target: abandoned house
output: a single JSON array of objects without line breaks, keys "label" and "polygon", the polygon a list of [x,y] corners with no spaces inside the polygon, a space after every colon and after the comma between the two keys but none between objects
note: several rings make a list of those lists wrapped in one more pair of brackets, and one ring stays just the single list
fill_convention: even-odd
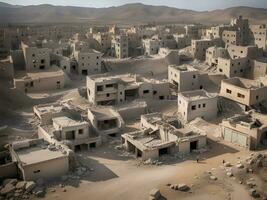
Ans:
[{"label": "abandoned house", "polygon": [[[236,115],[232,117],[223,120],[221,124],[220,123],[221,131],[221,135],[223,139],[229,142],[234,143],[240,146],[245,147],[251,150],[254,150],[258,148],[263,145],[267,146],[267,128],[266,121],[260,119],[264,116],[261,115],[261,118],[248,114],[243,114],[241,115]],[[258,116],[260,115],[259,113]]]},{"label": "abandoned house", "polygon": [[92,49],[84,49],[86,50],[80,49],[82,50],[76,51],[74,53],[74,57],[78,64],[78,69],[72,69],[77,71],[79,75],[86,75],[100,73],[101,71],[102,53]]},{"label": "abandoned house", "polygon": [[116,111],[111,107],[92,107],[88,109],[88,118],[91,124],[94,129],[102,138],[102,140],[105,140],[106,136],[111,136],[113,137],[120,133],[122,129],[124,126],[124,122],[119,113]]},{"label": "abandoned house", "polygon": [[148,79],[137,76],[139,75],[126,74],[114,76],[111,76],[107,74],[103,74],[99,75],[87,76],[87,96],[89,101],[95,105],[114,105],[123,103],[134,100],[139,98],[152,99],[158,99],[160,100],[169,99],[170,94],[169,83],[166,81],[160,81],[152,79]]},{"label": "abandoned house", "polygon": [[143,38],[142,43],[144,50],[144,55],[148,55],[146,56],[153,55],[158,54],[158,53],[160,46],[160,41],[158,39],[152,38],[154,39],[144,39]]},{"label": "abandoned house", "polygon": [[208,74],[200,72],[200,71],[196,69],[192,66],[188,65],[182,65],[178,66],[174,65],[170,65],[168,68],[168,81],[176,87],[179,92],[194,90],[203,89],[206,81],[209,79]]},{"label": "abandoned house", "polygon": [[20,71],[15,74],[14,83],[15,88],[16,88],[26,93],[29,92],[38,92],[48,90],[55,90],[64,88],[65,84],[65,76],[63,71],[56,66],[51,66],[51,67],[47,69],[40,72],[41,71],[32,71],[30,72]]},{"label": "abandoned house", "polygon": [[50,66],[50,50],[47,48],[39,48],[36,42],[29,41],[25,42],[25,41],[20,43],[23,51],[24,59],[25,61],[26,71],[39,70],[44,70],[49,68]]},{"label": "abandoned house", "polygon": [[69,160],[67,152],[62,148],[57,147],[49,144],[42,139],[33,139],[31,140],[26,140],[15,142],[9,145],[9,150],[11,154],[12,161],[17,163],[18,171],[19,176],[24,180],[28,181],[33,180],[37,180],[41,178],[47,178],[45,179],[57,177],[66,174],[69,170]]},{"label": "abandoned house", "polygon": [[202,118],[206,120],[211,120],[216,118],[218,110],[217,105],[217,96],[211,94],[206,92],[205,90],[196,90],[194,91],[190,91],[178,93],[178,111],[179,115],[185,122],[189,122],[193,120],[198,117]]},{"label": "abandoned house", "polygon": [[222,45],[222,42],[220,38],[210,39],[208,39],[204,38],[206,39],[192,40],[191,43],[191,52],[192,56],[196,59],[203,60],[205,60],[206,56],[206,50],[210,47],[214,46],[218,46],[218,47]]},{"label": "abandoned house", "polygon": [[248,108],[252,106],[260,103],[265,100],[266,100],[267,96],[267,86],[264,86],[260,81],[252,80],[241,78],[229,78],[231,79],[226,79],[221,81],[220,97],[221,96],[228,99],[229,99],[238,103]]},{"label": "abandoned house", "polygon": [[209,47],[206,51],[206,58],[205,62],[210,66],[217,66],[218,64],[218,60],[219,56],[221,58],[227,58],[228,54],[227,49],[220,47],[212,46],[214,47]]},{"label": "abandoned house", "polygon": [[186,154],[192,152],[192,151],[200,149],[206,146],[206,134],[195,132],[186,128],[183,128],[181,124],[178,120],[173,117],[164,116],[160,113],[150,113],[152,114],[141,115],[141,123],[143,130],[133,132],[122,135],[122,142],[127,151],[132,152],[138,157],[143,160],[152,159],[157,159],[161,156],[167,154],[177,154],[175,153]]},{"label": "abandoned house", "polygon": [[43,125],[51,124],[53,123],[52,119],[57,117],[68,116],[69,116],[71,111],[70,106],[68,102],[58,102],[60,103],[47,104],[43,104],[37,105],[33,107],[33,111],[35,115],[36,116],[37,116],[40,121],[40,124]]},{"label": "abandoned house", "polygon": [[74,151],[87,150],[90,148],[94,148],[100,145],[101,144],[101,140],[100,136],[90,131],[89,123],[86,121],[81,121],[72,119],[68,117],[62,116],[64,117],[56,117],[52,119],[53,123],[53,124],[46,125],[42,125],[38,127],[38,134],[39,138],[43,138],[49,142],[53,143],[55,139],[58,142],[64,144]]},{"label": "abandoned house", "polygon": [[116,35],[112,41],[111,43],[111,47],[113,51],[113,56],[120,59],[127,58],[129,56],[129,52],[128,37],[126,34],[119,34],[121,35]]}]

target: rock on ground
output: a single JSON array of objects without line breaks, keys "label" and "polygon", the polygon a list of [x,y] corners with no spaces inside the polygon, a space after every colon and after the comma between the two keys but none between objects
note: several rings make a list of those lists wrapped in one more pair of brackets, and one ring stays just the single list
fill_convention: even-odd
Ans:
[{"label": "rock on ground", "polygon": [[151,190],[149,194],[149,199],[152,200],[160,200],[161,198],[162,197],[159,189],[154,188],[154,189]]},{"label": "rock on ground", "polygon": [[15,186],[10,183],[9,183],[5,185],[4,188],[1,189],[0,194],[2,195],[6,195],[15,191],[16,187],[15,189]]},{"label": "rock on ground", "polygon": [[215,176],[210,176],[210,179],[213,180],[217,180],[217,177]]},{"label": "rock on ground", "polygon": [[30,192],[35,188],[36,184],[35,182],[31,181],[27,182],[27,183],[25,187],[26,191],[29,192]]},{"label": "rock on ground", "polygon": [[178,184],[178,190],[181,191],[188,191],[190,189],[188,185],[181,183],[183,184]]}]

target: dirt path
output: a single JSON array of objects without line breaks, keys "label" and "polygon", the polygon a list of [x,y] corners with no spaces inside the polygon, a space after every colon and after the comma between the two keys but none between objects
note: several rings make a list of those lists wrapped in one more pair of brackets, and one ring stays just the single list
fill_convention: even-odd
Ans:
[{"label": "dirt path", "polygon": [[[238,148],[235,149],[227,147],[223,144],[217,145],[212,143],[211,145],[212,151],[202,154],[202,162],[196,163],[194,156],[190,157],[185,161],[174,162],[172,163],[160,166],[151,166],[137,165],[138,162],[131,158],[119,156],[119,152],[107,147],[102,147],[92,152],[82,153],[81,158],[82,156],[83,163],[96,170],[91,175],[86,178],[84,178],[78,187],[66,186],[67,191],[63,193],[61,188],[56,188],[57,192],[53,193],[48,192],[45,199],[63,199],[67,200],[78,199],[85,199],[104,200],[104,199],[115,200],[137,200],[135,199],[143,200],[147,199],[149,191],[153,188],[159,188],[164,196],[168,199],[177,199],[178,195],[184,199],[216,199],[225,199],[230,195],[234,199],[238,199],[240,190],[244,196],[243,200],[247,199],[247,194],[243,192],[243,188],[238,185],[234,185],[235,190],[231,192],[226,191],[223,185],[206,184],[201,186],[200,181],[194,177],[198,176],[202,176],[205,171],[210,170],[219,166],[223,159],[232,162],[236,161],[237,157],[244,158],[247,156],[248,152]],[[192,187],[192,193],[181,193],[172,190],[165,185],[168,183],[185,183],[189,185],[196,184],[196,188]]]}]

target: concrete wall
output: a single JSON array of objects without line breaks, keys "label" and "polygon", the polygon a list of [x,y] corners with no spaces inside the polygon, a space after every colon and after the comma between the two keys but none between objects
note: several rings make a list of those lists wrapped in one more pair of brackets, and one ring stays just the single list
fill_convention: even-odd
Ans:
[{"label": "concrete wall", "polygon": [[206,56],[206,51],[208,48],[216,45],[217,46],[221,46],[221,40],[219,39],[214,39],[210,40],[204,39],[206,40],[192,40],[191,45],[191,53],[194,58],[201,60],[205,60]]},{"label": "concrete wall", "polygon": [[264,86],[260,88],[252,89],[248,89],[236,86],[236,85],[232,84],[237,80],[234,78],[229,80],[224,80],[221,82],[221,86],[220,95],[224,97],[232,100],[247,106],[250,106],[258,103],[261,102],[267,98],[267,86]]},{"label": "concrete wall", "polygon": [[218,58],[218,63],[217,72],[224,75],[229,78],[234,77],[245,77],[245,76],[247,73],[249,66],[248,60],[245,56],[245,58],[229,59],[223,58]]},{"label": "concrete wall", "polygon": [[[187,122],[191,121],[196,118],[199,117],[200,117],[206,120],[211,120],[216,118],[217,116],[218,109],[217,106],[217,97],[205,98],[199,99],[189,100],[186,98],[180,93],[178,95],[178,111],[181,115],[184,121],[185,120]],[[195,107],[195,110],[193,110],[193,107]]]},{"label": "concrete wall", "polygon": [[115,57],[120,59],[127,58],[129,54],[128,40],[128,36],[124,35],[119,35],[121,36],[117,36],[116,41],[114,45],[115,45]]},{"label": "concrete wall", "polygon": [[[101,71],[101,67],[102,55],[99,51],[99,53],[95,52],[88,52],[76,51],[74,54],[74,56],[76,60],[78,63],[78,74],[81,75],[87,75],[91,74],[100,73]],[[84,69],[84,73],[83,71]]]},{"label": "concrete wall", "polygon": [[[36,164],[25,166],[22,167],[22,175],[24,180],[28,181],[32,180],[36,180],[40,178],[53,178],[58,177],[65,174],[69,171],[69,161],[67,156],[65,157],[59,158]],[[38,172],[36,171],[40,170],[40,172]],[[38,173],[33,173],[36,172],[37,172]]]},{"label": "concrete wall", "polygon": [[[66,133],[72,131],[74,131],[75,135],[75,139],[85,139],[89,137],[89,123],[83,123],[78,125],[72,126],[60,127],[62,126],[58,125],[54,120],[53,122],[53,126],[54,126],[56,130],[60,130],[61,132],[61,139],[64,140],[66,139]],[[80,130],[82,130],[82,133],[79,133]]]},{"label": "concrete wall", "polygon": [[238,31],[234,31],[224,30],[222,35],[222,39],[226,45],[241,45],[242,42],[241,37]]},{"label": "concrete wall", "polygon": [[160,46],[159,41],[157,40],[147,39],[142,41],[144,50],[144,54],[147,55],[153,55],[158,53]]},{"label": "concrete wall", "polygon": [[263,55],[263,51],[256,46],[242,46],[230,45],[228,48],[228,52],[230,56],[232,59],[248,57],[248,58],[253,59],[264,56]]},{"label": "concrete wall", "polygon": [[251,69],[252,67],[251,71],[250,78],[255,79],[255,78],[264,77],[267,73],[267,62],[266,62],[259,60],[252,60],[251,63],[252,61],[251,66],[252,64]]},{"label": "concrete wall", "polygon": [[9,61],[0,61],[0,78],[8,78],[10,79],[14,77],[14,68],[13,64]]},{"label": "concrete wall", "polygon": [[193,71],[187,70],[189,71],[181,71],[173,67],[169,66],[168,71],[168,78],[169,82],[174,84],[178,86],[178,91],[182,92],[185,91],[200,89],[199,75],[199,71],[195,70]]},{"label": "concrete wall", "polygon": [[50,67],[50,50],[47,48],[28,47],[28,46],[22,43],[22,47],[26,65],[26,70],[28,71],[35,70],[39,70],[40,68],[47,69]]},{"label": "concrete wall", "polygon": [[11,162],[3,165],[0,165],[0,181],[1,179],[12,178],[17,177],[17,173],[18,169],[17,168],[17,164],[15,162]]},{"label": "concrete wall", "polygon": [[46,77],[42,78],[43,77],[31,79],[33,78],[27,79],[14,79],[14,87],[24,92],[37,92],[47,90],[53,90],[60,89],[64,88],[65,82],[64,74],[57,76]]}]

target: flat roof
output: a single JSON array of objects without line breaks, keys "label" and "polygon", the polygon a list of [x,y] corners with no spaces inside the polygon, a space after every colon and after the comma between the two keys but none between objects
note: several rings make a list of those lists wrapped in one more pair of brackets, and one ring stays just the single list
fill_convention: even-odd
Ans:
[{"label": "flat roof", "polygon": [[18,149],[16,150],[15,151],[23,165],[29,165],[36,164],[47,161],[60,158],[67,157],[67,154],[62,153],[59,149],[53,148],[53,150],[49,150],[48,145],[42,143],[40,144],[36,144],[36,145]]},{"label": "flat roof", "polygon": [[181,65],[169,65],[169,67],[174,68],[178,70],[183,72],[186,71],[199,71],[193,67],[193,66],[185,64]]},{"label": "flat roof", "polygon": [[235,78],[226,79],[222,80],[222,82],[230,84],[241,88],[248,89],[257,89],[265,86],[259,81],[257,80],[244,79],[244,78],[233,77]]},{"label": "flat roof", "polygon": [[149,134],[144,133],[144,131],[138,131],[134,132],[125,134],[125,136],[130,138],[133,141],[137,143],[143,147],[143,150],[147,148],[159,148],[161,146],[168,144],[174,143],[175,141],[176,140],[169,141],[165,141],[161,140],[157,133],[152,134],[148,135]]},{"label": "flat roof", "polygon": [[76,126],[88,124],[88,122],[84,121],[80,121],[74,120],[68,117],[64,116],[60,117],[57,117],[52,119],[54,123],[55,123],[61,126],[61,127],[65,127]]},{"label": "flat roof", "polygon": [[39,113],[40,111],[40,114],[48,113],[53,112],[51,113],[56,113],[61,112],[64,107],[63,105],[58,104],[55,104],[51,105],[38,105],[34,107]]},{"label": "flat roof", "polygon": [[212,98],[216,97],[208,93],[204,90],[194,90],[192,91],[188,91],[179,93],[181,94],[181,95],[189,100],[194,101],[192,100],[197,100],[206,99]]},{"label": "flat roof", "polygon": [[112,108],[106,107],[92,107],[87,110],[90,111],[98,120],[112,118],[116,118],[116,114],[115,116],[113,112],[112,113]]},{"label": "flat roof", "polygon": [[64,76],[64,71],[56,66],[52,66],[48,69],[44,70],[35,70],[30,72],[22,71],[18,71],[15,75],[15,79],[25,79],[23,80],[31,79],[48,78],[55,77]]}]

